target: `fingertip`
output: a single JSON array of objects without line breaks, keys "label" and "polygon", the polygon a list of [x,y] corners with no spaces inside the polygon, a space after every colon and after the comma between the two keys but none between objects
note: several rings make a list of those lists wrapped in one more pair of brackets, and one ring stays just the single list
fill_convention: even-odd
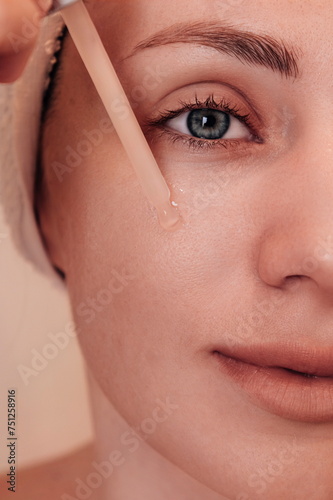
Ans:
[{"label": "fingertip", "polygon": [[18,79],[22,74],[29,59],[31,53],[34,47],[29,47],[29,48],[16,54],[1,55],[0,60],[0,82],[5,84],[12,83]]}]

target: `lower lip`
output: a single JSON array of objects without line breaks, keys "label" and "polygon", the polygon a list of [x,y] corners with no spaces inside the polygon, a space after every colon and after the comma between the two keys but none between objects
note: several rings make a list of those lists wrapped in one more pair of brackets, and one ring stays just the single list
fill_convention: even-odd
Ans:
[{"label": "lower lip", "polygon": [[319,423],[333,421],[333,377],[305,377],[299,374],[290,372],[282,368],[264,367],[254,365],[231,358],[215,351],[214,354],[218,360],[219,367],[223,373],[232,379],[253,399],[254,403],[274,414],[284,418],[304,422]]}]

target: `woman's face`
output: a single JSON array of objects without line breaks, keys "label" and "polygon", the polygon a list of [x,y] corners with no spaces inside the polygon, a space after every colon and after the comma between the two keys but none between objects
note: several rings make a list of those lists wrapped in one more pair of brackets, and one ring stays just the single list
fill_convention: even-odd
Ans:
[{"label": "woman's face", "polygon": [[81,345],[89,368],[113,405],[135,429],[151,415],[159,400],[168,404],[168,418],[154,429],[147,441],[168,459],[212,489],[231,498],[282,498],[297,483],[299,498],[332,498],[333,410],[325,406],[332,393],[301,388],[305,378],[297,375],[280,382],[267,376],[266,391],[251,371],[251,379],[242,371],[235,381],[214,351],[232,355],[247,346],[254,357],[262,346],[272,354],[268,366],[283,366],[278,358],[298,346],[327,353],[333,349],[333,54],[332,37],[333,11],[331,1],[245,0],[90,1],[89,8],[111,58],[184,221],[183,229],[170,233],[160,228],[155,211],[142,193],[140,184],[70,38],[66,41],[56,103],[44,130],[43,159],[46,197],[41,201],[42,227],[52,262],[64,271]]}]

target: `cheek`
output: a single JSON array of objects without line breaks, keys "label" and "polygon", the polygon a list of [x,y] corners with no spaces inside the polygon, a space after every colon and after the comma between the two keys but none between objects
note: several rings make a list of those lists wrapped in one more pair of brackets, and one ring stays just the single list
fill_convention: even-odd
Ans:
[{"label": "cheek", "polygon": [[116,148],[110,148],[114,155],[108,162],[109,153],[99,154],[100,158],[83,165],[80,171],[72,174],[65,189],[68,220],[72,221],[68,229],[68,262],[66,273],[73,311],[80,333],[80,341],[88,363],[111,400],[127,413],[130,409],[123,406],[127,400],[118,388],[120,382],[133,392],[140,391],[148,399],[154,397],[156,388],[147,389],[147,385],[154,384],[158,373],[161,387],[165,384],[177,385],[176,373],[180,371],[185,356],[199,350],[204,342],[208,342],[230,324],[230,317],[225,313],[244,292],[236,283],[237,265],[241,268],[244,260],[244,233],[240,232],[240,214],[237,207],[217,208],[212,201],[194,214],[189,207],[199,192],[195,182],[187,180],[180,204],[181,214],[192,213],[192,223],[186,222],[184,229],[173,233],[165,232],[158,224],[155,211],[145,199],[136,178],[122,153],[115,154]]},{"label": "cheek", "polygon": [[[103,154],[100,148],[94,163],[90,158],[62,184],[62,215],[69,220],[64,238],[67,242],[67,283],[73,312],[83,353],[91,372],[107,397],[128,423],[136,429],[152,415],[158,401],[170,401],[177,406],[149,438],[152,446],[181,467],[191,459],[185,470],[206,482],[211,472],[218,478],[220,467],[228,467],[233,458],[225,452],[225,442],[236,448],[240,439],[234,429],[236,397],[227,381],[216,381],[216,375],[211,365],[209,347],[235,328],[235,303],[250,307],[244,269],[249,261],[249,247],[253,238],[245,218],[241,195],[236,188],[225,191],[223,197],[213,199],[194,213],[191,208],[194,197],[201,193],[196,175],[182,180],[183,192],[178,191],[179,207],[182,214],[188,210],[184,229],[171,234],[159,227],[155,211],[146,200],[132,170],[120,148],[109,144]],[[179,176],[165,172],[168,184],[176,189],[180,184]],[[217,467],[213,472],[209,470],[211,449],[220,453],[216,460]],[[238,418],[246,417],[247,408],[237,407]],[[204,447],[197,446],[205,435]],[[225,425],[221,431],[221,414]],[[183,441],[180,450],[179,435]]]},{"label": "cheek", "polygon": [[[185,223],[184,229],[171,234],[159,227],[155,210],[147,201],[135,174],[114,132],[103,135],[102,143],[94,147],[92,129],[99,129],[97,120],[92,121],[87,114],[80,118],[80,123],[85,123],[84,129],[77,124],[78,120],[73,114],[72,120],[63,133],[72,137],[70,143],[63,137],[56,150],[81,152],[79,164],[63,174],[63,181],[59,182],[53,172],[54,203],[65,228],[61,238],[66,256],[65,272],[74,316],[80,332],[80,341],[88,364],[109,398],[128,419],[137,418],[154,397],[160,397],[155,391],[176,391],[185,357],[189,360],[189,371],[193,370],[192,379],[188,379],[189,388],[196,373],[195,353],[227,331],[234,331],[235,303],[247,307],[247,285],[243,277],[249,274],[244,269],[249,263],[249,250],[253,244],[247,212],[244,207],[247,179],[243,183],[217,159],[214,164],[192,159],[187,154],[179,155],[169,147],[153,143],[152,149]],[[56,160],[68,166],[66,154],[49,154],[48,163]],[[92,142],[91,153],[87,156],[82,155],[83,150],[90,151],[82,143]],[[137,405],[132,405],[126,394],[134,398],[141,394]],[[118,390],[120,384],[126,388],[126,392]],[[97,116],[107,118],[101,111]]]}]

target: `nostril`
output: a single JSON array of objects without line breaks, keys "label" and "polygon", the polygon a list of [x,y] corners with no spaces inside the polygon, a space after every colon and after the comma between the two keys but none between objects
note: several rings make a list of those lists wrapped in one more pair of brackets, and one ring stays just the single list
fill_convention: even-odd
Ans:
[{"label": "nostril", "polygon": [[304,276],[302,275],[294,274],[296,275],[289,275],[285,277],[285,280],[289,280],[288,281],[300,279]]}]

